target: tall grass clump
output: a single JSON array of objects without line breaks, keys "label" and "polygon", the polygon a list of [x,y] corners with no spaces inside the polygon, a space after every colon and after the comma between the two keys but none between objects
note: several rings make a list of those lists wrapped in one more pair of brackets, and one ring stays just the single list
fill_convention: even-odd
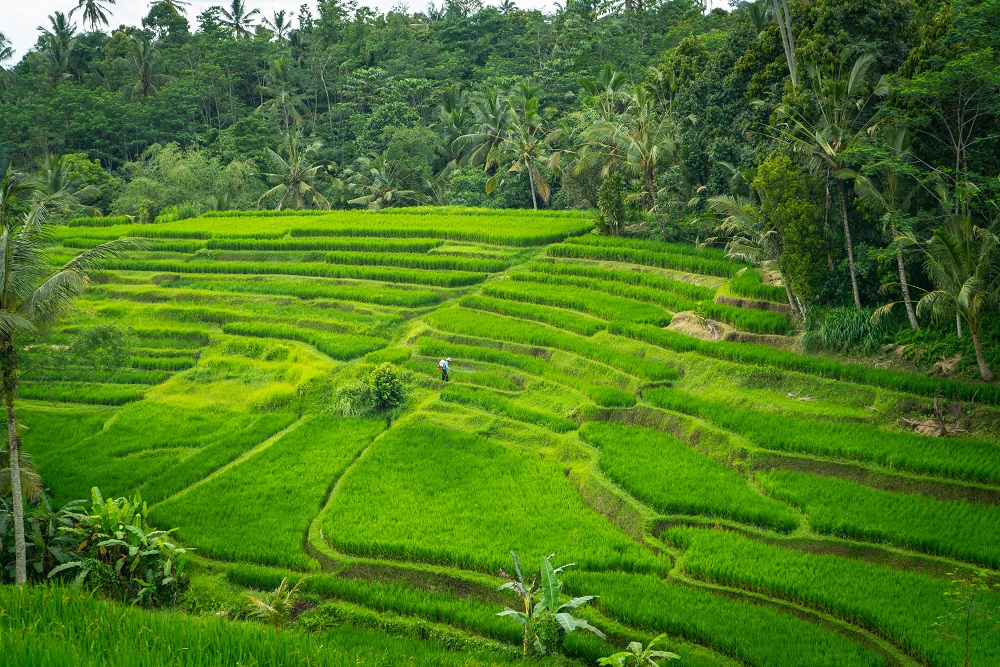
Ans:
[{"label": "tall grass clump", "polygon": [[808,328],[803,339],[803,345],[808,351],[827,350],[846,352],[859,349],[869,354],[878,349],[895,327],[891,316],[880,318],[874,318],[875,309],[859,309],[851,307],[837,307],[826,310],[818,321],[813,315],[807,319]]},{"label": "tall grass clump", "polygon": [[608,246],[597,246],[566,243],[561,243],[548,246],[545,253],[551,257],[556,257],[613,261],[665,268],[688,272],[725,277],[733,276],[743,266],[732,262],[695,255],[661,251]]},{"label": "tall grass clump", "polygon": [[[734,532],[689,528],[673,528],[664,537],[685,549],[683,568],[687,575],[726,586],[747,589],[810,606],[891,638],[896,644],[930,664],[944,666],[962,664],[964,655],[958,639],[930,630],[954,610],[947,594],[953,587],[946,579],[832,555],[804,553],[790,548],[765,544]],[[971,634],[982,639],[971,643],[971,664],[996,664],[1000,658],[1000,637],[991,632],[989,620],[975,615],[971,620]],[[987,607],[1000,607],[1000,593],[989,593],[982,602]]]},{"label": "tall grass clump", "polygon": [[776,367],[841,380],[876,386],[891,390],[932,396],[940,393],[945,397],[1000,405],[1000,386],[966,382],[957,382],[938,377],[932,377],[912,372],[876,368],[805,355],[758,344],[703,340],[654,326],[625,323],[611,323],[608,331],[640,340],[677,352],[693,352],[706,356],[739,363]]},{"label": "tall grass clump", "polygon": [[764,284],[758,270],[751,268],[747,268],[733,276],[728,285],[731,292],[735,295],[745,298],[778,303],[787,303],[786,290],[782,287]]},{"label": "tall grass clump", "polygon": [[691,394],[671,389],[655,388],[644,391],[644,399],[654,405],[704,419],[743,435],[755,445],[764,449],[797,452],[873,462],[887,467],[920,473],[942,475],[989,483],[1000,482],[1000,462],[995,444],[971,438],[943,439],[907,432],[884,430],[871,425],[848,422],[824,422],[760,411],[742,410],[725,403],[708,401]]},{"label": "tall grass clump", "polygon": [[452,565],[494,574],[508,563],[510,549],[522,554],[526,561],[554,552],[586,569],[648,570],[659,561],[606,519],[587,507],[558,462],[512,450],[495,441],[427,424],[411,422],[398,425],[379,438],[341,482],[324,515],[323,532],[336,548],[358,555]]},{"label": "tall grass clump", "polygon": [[963,500],[949,501],[876,489],[840,479],[782,470],[773,470],[767,473],[758,472],[757,481],[771,495],[797,506],[808,515],[810,526],[818,532],[853,539],[889,543],[937,555],[948,556],[994,568],[1000,567],[1000,507],[968,502]]},{"label": "tall grass clump", "polygon": [[[310,559],[302,550],[304,535],[311,521],[318,511],[329,489],[347,467],[386,425],[382,420],[346,419],[325,415],[306,420],[258,453],[200,484],[155,506],[150,517],[159,524],[180,526],[179,537],[205,555],[228,560],[240,560],[303,569],[309,569]],[[250,535],[247,530],[253,526],[261,527]]]},{"label": "tall grass clump", "polygon": [[512,400],[487,391],[461,387],[448,387],[441,392],[440,397],[442,401],[467,405],[495,414],[519,421],[536,424],[562,434],[575,429],[578,425],[573,420],[526,407]]},{"label": "tall grass clump", "polygon": [[450,332],[555,348],[568,351],[608,365],[647,380],[669,380],[679,378],[679,373],[676,369],[654,361],[639,358],[629,353],[618,351],[605,344],[598,343],[581,336],[543,325],[498,315],[452,308],[435,311],[426,317],[427,322],[438,329]]},{"label": "tall grass clump", "polygon": [[694,450],[678,439],[668,434],[643,428],[613,423],[589,422],[581,428],[580,435],[601,450],[600,466],[608,476],[639,499],[665,514],[691,514],[736,520],[783,532],[792,531],[800,523],[797,514],[787,506],[759,494],[742,474]]},{"label": "tall grass clump", "polygon": [[565,576],[571,594],[599,594],[598,606],[605,613],[630,626],[680,637],[710,647],[747,665],[818,667],[840,666],[880,667],[885,664],[882,657],[838,632],[769,606],[662,579],[653,575],[568,571]]},{"label": "tall grass clump", "polygon": [[[0,587],[0,650],[7,664],[37,667],[79,667],[85,665],[126,665],[138,667],[244,667],[248,665],[267,665],[271,667],[381,667],[391,664],[437,665],[441,667],[489,667],[499,664],[514,664],[514,660],[495,654],[473,654],[448,650],[433,641],[402,639],[380,631],[341,626],[310,634],[296,631],[277,632],[264,624],[236,622],[217,616],[196,617],[176,612],[154,612],[104,601],[78,589],[53,586],[35,586],[22,588]],[[530,664],[552,665],[548,661]]]},{"label": "tall grass clump", "polygon": [[532,282],[526,282],[505,280],[486,283],[480,290],[484,295],[505,299],[565,308],[584,312],[608,320],[644,323],[666,326],[672,321],[670,314],[658,306],[583,288]]},{"label": "tall grass clump", "polygon": [[789,331],[790,324],[786,316],[778,312],[752,309],[745,309],[707,301],[699,303],[695,311],[698,316],[727,323],[741,330],[755,333],[783,335]]}]

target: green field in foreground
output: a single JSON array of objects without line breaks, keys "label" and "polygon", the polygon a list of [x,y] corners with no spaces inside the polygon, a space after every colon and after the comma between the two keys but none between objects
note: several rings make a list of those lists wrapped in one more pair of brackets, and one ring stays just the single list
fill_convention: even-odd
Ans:
[{"label": "green field in foreground", "polygon": [[[556,564],[576,563],[566,574],[567,594],[602,596],[584,613],[608,641],[571,633],[562,664],[589,665],[635,638],[645,642],[663,631],[682,664],[763,667],[806,665],[958,665],[962,642],[940,623],[952,610],[953,573],[981,567],[996,578],[1000,493],[997,435],[986,427],[952,439],[915,435],[902,420],[926,419],[934,396],[978,398],[962,404],[988,424],[1000,422],[993,388],[794,353],[753,343],[703,341],[672,328],[675,313],[712,303],[718,285],[749,298],[777,299],[774,287],[748,278],[717,249],[591,236],[592,222],[576,214],[420,208],[384,212],[260,215],[229,213],[154,225],[76,225],[59,231],[63,255],[129,233],[152,241],[103,276],[56,326],[25,347],[24,385],[17,409],[24,443],[57,504],[89,496],[93,485],[112,496],[139,494],[150,503],[150,519],[192,550],[191,586],[178,611],[155,613],[119,607],[67,589],[0,590],[0,655],[24,665],[507,665],[520,649],[520,626],[495,614],[515,599],[496,590],[515,550],[529,569],[549,553]],[[224,619],[248,588],[271,589],[288,573],[311,576],[291,629],[277,633],[258,624]],[[383,361],[396,365],[407,385],[407,400],[395,411],[348,417],[351,392]],[[783,314],[707,305],[699,311],[753,335],[786,331]],[[971,665],[995,664],[998,635],[980,619]],[[124,350],[113,364],[85,345],[99,333],[116,339]],[[452,357],[451,382],[442,382],[437,362]]]}]

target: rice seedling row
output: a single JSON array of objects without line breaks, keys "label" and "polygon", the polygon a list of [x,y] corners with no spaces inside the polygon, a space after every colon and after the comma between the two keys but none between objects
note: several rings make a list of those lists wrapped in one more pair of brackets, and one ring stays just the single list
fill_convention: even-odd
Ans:
[{"label": "rice seedling row", "polygon": [[392,267],[337,265],[321,263],[272,262],[268,263],[234,262],[186,262],[170,260],[126,260],[117,261],[112,267],[119,270],[169,273],[251,275],[294,275],[298,276],[371,280],[394,283],[407,283],[453,287],[473,285],[486,279],[486,274],[458,271],[405,269]]},{"label": "rice seedling row", "polygon": [[860,540],[893,544],[932,554],[947,556],[994,568],[1000,567],[1000,507],[963,501],[948,501],[875,489],[841,479],[781,470],[757,473],[758,482],[772,496],[795,505],[807,514],[810,526],[817,532]]},{"label": "rice seedling row", "polygon": [[385,340],[368,336],[345,334],[310,329],[294,326],[260,322],[241,321],[225,323],[221,329],[226,334],[300,341],[311,345],[333,359],[347,360],[362,356],[387,345]]},{"label": "rice seedling row", "polygon": [[573,561],[588,569],[623,569],[639,571],[668,567],[585,504],[558,463],[513,451],[495,441],[427,424],[410,422],[396,425],[375,443],[342,480],[323,515],[323,534],[337,548],[350,554],[451,565],[491,573],[508,566],[511,548],[526,562],[534,562],[555,550],[565,561]]},{"label": "rice seedling row", "polygon": [[[747,589],[795,601],[835,615],[885,636],[922,661],[943,667],[962,663],[964,658],[960,641],[945,634],[958,628],[938,626],[954,609],[946,593],[953,588],[948,580],[831,555],[811,554],[760,542],[734,532],[676,527],[663,536],[685,549],[683,568],[688,575],[723,585]],[[971,664],[995,664],[1000,658],[1000,638],[991,633],[988,620],[977,616],[972,619],[972,634],[983,639],[972,643]],[[998,593],[990,593],[982,602],[989,607],[1000,605]],[[954,626],[960,619],[945,624]]]},{"label": "rice seedling row", "polygon": [[435,328],[456,333],[504,340],[565,350],[609,365],[646,380],[666,380],[679,378],[678,370],[662,364],[638,358],[592,341],[583,336],[555,329],[551,327],[499,315],[455,308],[446,308],[431,313],[425,319]]},{"label": "rice seedling row", "polygon": [[316,416],[293,429],[262,451],[203,483],[157,505],[150,511],[150,518],[162,525],[180,526],[178,536],[208,556],[229,560],[243,560],[302,569],[309,569],[310,559],[302,550],[303,539],[310,522],[319,510],[329,489],[353,460],[385,426],[383,421]]},{"label": "rice seedling row", "polygon": [[637,498],[665,514],[695,514],[735,520],[783,532],[794,530],[800,523],[797,514],[786,505],[759,494],[742,474],[694,450],[678,439],[665,433],[637,427],[612,423],[588,422],[579,430],[583,439],[595,445],[601,452],[599,463],[606,474]]},{"label": "rice seedling row", "polygon": [[939,393],[944,396],[999,405],[1000,401],[1000,387],[988,385],[952,381],[944,378],[927,376],[912,372],[875,368],[795,353],[758,344],[703,340],[653,326],[624,323],[611,323],[608,331],[640,340],[677,352],[695,352],[701,355],[752,365],[770,366],[813,374],[833,379],[866,384],[896,391],[932,396]]},{"label": "rice seedling row", "polygon": [[611,280],[550,273],[519,271],[509,273],[512,280],[552,285],[571,286],[625,298],[638,303],[645,302],[654,303],[676,312],[691,310],[697,307],[697,303],[681,295],[655,287],[650,287]]},{"label": "rice seedling row", "polygon": [[340,283],[318,279],[278,279],[274,277],[249,276],[241,280],[194,278],[178,275],[164,277],[156,282],[164,288],[207,290],[223,292],[286,296],[293,296],[302,299],[331,299],[412,308],[436,305],[442,301],[441,294],[433,291],[399,287],[389,284],[367,283]]},{"label": "rice seedling row", "polygon": [[693,301],[709,300],[715,297],[715,290],[688,282],[674,279],[643,271],[612,269],[584,264],[550,261],[535,261],[527,265],[531,272],[583,277],[607,281],[612,281],[655,288],[663,291],[674,292]]},{"label": "rice seedling row", "polygon": [[762,411],[738,410],[727,404],[708,401],[679,390],[657,388],[644,391],[643,398],[651,404],[704,419],[745,436],[755,445],[765,449],[800,452],[872,462],[892,468],[991,483],[1000,482],[1000,462],[995,444],[971,438],[943,439],[906,432],[889,431],[865,424],[846,422],[823,422],[811,419],[783,416]]},{"label": "rice seedling row", "polygon": [[457,303],[464,308],[491,312],[518,318],[537,321],[586,336],[591,335],[606,328],[606,322],[595,317],[558,308],[538,305],[533,303],[525,303],[475,295],[467,295],[459,299]]},{"label": "rice seedling row", "polygon": [[669,313],[657,306],[583,288],[533,282],[504,280],[485,283],[481,288],[481,293],[487,296],[509,300],[566,308],[587,313],[608,320],[644,323],[665,326],[670,323],[671,317]]},{"label": "rice seedling row", "polygon": [[764,284],[758,271],[749,268],[733,276],[728,285],[731,292],[736,295],[752,299],[782,303],[787,303],[787,295],[783,287]]},{"label": "rice seedling row", "polygon": [[142,399],[149,386],[143,385],[115,384],[105,384],[93,382],[57,382],[49,381],[40,383],[22,382],[19,388],[19,395],[23,398],[33,400],[116,406],[122,405]]},{"label": "rice seedling row", "polygon": [[577,428],[577,424],[572,420],[529,408],[519,404],[515,401],[492,393],[487,391],[461,387],[448,387],[441,392],[440,399],[444,401],[466,405],[515,420],[536,424],[559,433],[563,433]]},{"label": "rice seedling row", "polygon": [[379,252],[375,253],[341,251],[343,252],[328,252],[325,257],[328,263],[361,266],[381,266],[431,270],[450,270],[489,273],[493,273],[505,270],[508,265],[507,261],[431,254]]},{"label": "rice seedling row", "polygon": [[791,325],[786,316],[778,312],[740,308],[707,301],[699,303],[695,311],[698,316],[724,322],[744,331],[763,334],[783,335],[789,332]]},{"label": "rice seedling row", "polygon": [[595,246],[567,243],[548,245],[545,252],[551,257],[604,260],[630,263],[724,277],[730,277],[743,266],[731,262],[686,254],[675,254],[660,251],[609,246]]},{"label": "rice seedling row", "polygon": [[696,245],[691,243],[666,242],[657,240],[630,238],[589,234],[566,239],[565,243],[577,245],[593,246],[607,248],[622,248],[636,250],[645,250],[701,257],[732,263],[738,263],[728,258],[723,248]]},{"label": "rice seedling row", "polygon": [[444,240],[412,238],[404,239],[352,237],[341,238],[331,237],[308,238],[301,237],[290,239],[218,238],[209,239],[205,244],[206,249],[214,250],[289,251],[350,251],[359,252],[424,253],[443,244]]},{"label": "rice seedling row", "polygon": [[882,666],[886,663],[881,656],[839,633],[766,605],[737,599],[645,574],[595,573],[569,571],[565,578],[572,594],[600,594],[598,605],[606,613],[629,625],[685,638],[708,646],[745,664],[763,667],[779,667],[790,665],[825,667],[832,665]]}]

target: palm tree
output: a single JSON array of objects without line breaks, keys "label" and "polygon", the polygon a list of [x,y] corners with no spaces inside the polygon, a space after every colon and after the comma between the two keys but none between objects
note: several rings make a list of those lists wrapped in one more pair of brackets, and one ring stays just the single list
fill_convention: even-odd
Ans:
[{"label": "palm tree", "polygon": [[671,163],[677,159],[681,145],[677,125],[669,114],[659,110],[652,95],[643,86],[638,86],[631,92],[626,94],[627,103],[624,113],[611,118],[600,119],[585,127],[582,133],[585,150],[581,164],[586,164],[594,157],[608,161],[604,171],[609,174],[616,169],[643,182],[644,187],[640,198],[648,210],[652,210],[655,206],[657,192],[655,175],[663,165]]},{"label": "palm tree", "polygon": [[560,129],[548,131],[546,127],[547,113],[539,110],[538,90],[522,82],[515,86],[509,122],[487,155],[485,166],[487,170],[497,166],[497,171],[486,181],[486,194],[491,194],[496,187],[503,184],[506,174],[527,172],[534,210],[538,209],[536,192],[547,203],[551,188],[541,168],[545,166],[553,171],[558,170],[559,151],[551,151],[551,144],[562,134]]},{"label": "palm tree", "polygon": [[472,95],[469,106],[472,131],[458,137],[453,143],[453,151],[462,156],[462,162],[476,166],[486,165],[489,155],[502,139],[513,119],[513,110],[507,97],[496,89],[488,87],[485,91]]},{"label": "palm tree", "polygon": [[132,96],[141,93],[144,98],[156,93],[161,86],[170,81],[170,77],[159,72],[157,61],[159,53],[157,46],[153,43],[144,39],[132,39],[129,43],[129,56],[128,63],[136,82],[133,87]]},{"label": "palm tree", "polygon": [[939,320],[955,317],[959,324],[959,337],[961,321],[965,321],[971,335],[981,377],[985,382],[992,382],[996,377],[988,367],[983,352],[980,337],[982,323],[989,312],[1000,310],[1000,225],[995,221],[987,227],[978,227],[970,215],[960,213],[951,216],[943,226],[936,230],[924,248],[925,258],[924,269],[935,285],[935,290],[926,292],[917,305],[917,315],[927,313]]},{"label": "palm tree", "polygon": [[[89,208],[80,204],[80,200],[99,194],[99,188],[93,185],[84,185],[81,180],[72,174],[70,165],[64,156],[51,155],[43,159],[35,182],[40,195],[51,198],[63,193],[65,202],[68,207],[67,212],[74,212],[78,209],[85,209]],[[100,213],[91,207],[87,213],[97,214]]]},{"label": "palm tree", "polygon": [[351,185],[361,194],[347,203],[365,206],[369,210],[378,211],[384,208],[416,202],[421,198],[418,192],[404,188],[400,181],[399,170],[396,164],[388,156],[387,151],[377,156],[363,156],[357,159],[353,168],[345,170]]},{"label": "palm tree", "polygon": [[779,140],[789,146],[792,151],[803,156],[810,170],[817,174],[825,172],[835,179],[840,200],[847,253],[854,300],[857,309],[862,308],[855,269],[854,256],[843,181],[853,176],[845,169],[844,154],[850,144],[873,126],[880,113],[868,114],[865,109],[872,96],[884,94],[886,87],[882,78],[871,94],[865,95],[865,80],[875,57],[870,54],[864,54],[856,59],[848,74],[845,70],[846,62],[843,58],[837,63],[832,76],[826,77],[815,63],[809,66],[817,115],[811,118],[785,104],[778,107],[777,114],[785,119]]},{"label": "palm tree", "polygon": [[15,399],[18,389],[18,336],[35,333],[58,316],[71,300],[86,286],[90,273],[118,257],[135,244],[128,240],[111,241],[84,252],[53,272],[46,259],[45,253],[51,234],[51,210],[70,205],[74,196],[64,190],[48,195],[40,193],[37,184],[9,168],[0,181],[0,332],[0,378],[8,425],[7,474],[12,493],[15,546],[15,582],[22,586],[26,580],[26,562],[20,445],[15,414]]},{"label": "palm tree", "polygon": [[82,10],[82,19],[84,25],[90,24],[92,31],[97,29],[100,24],[109,25],[108,16],[110,10],[107,5],[114,5],[116,0],[78,0],[78,5],[70,11],[70,17],[79,10]]},{"label": "palm tree", "polygon": [[286,40],[288,33],[291,29],[291,20],[286,18],[286,10],[275,11],[272,19],[264,18],[261,23],[266,28],[271,31],[278,42],[283,42]]},{"label": "palm tree", "polygon": [[270,623],[277,632],[288,623],[299,595],[299,589],[306,578],[300,578],[294,587],[289,588],[288,579],[284,577],[277,588],[271,592],[266,592],[259,595],[248,594],[247,598],[250,605],[250,615]]},{"label": "palm tree", "polygon": [[317,140],[306,146],[301,146],[301,135],[298,130],[294,130],[285,137],[285,158],[269,148],[266,149],[268,156],[275,168],[275,172],[263,174],[273,187],[260,197],[258,205],[269,200],[277,200],[276,210],[290,207],[297,210],[304,208],[309,205],[322,209],[330,209],[330,203],[325,196],[316,189],[315,184],[326,165],[318,162],[310,163],[310,158],[318,152],[323,144]]},{"label": "palm tree", "polygon": [[12,59],[14,55],[14,50],[11,44],[7,38],[3,33],[0,33],[0,72],[5,71],[4,63]]},{"label": "palm tree", "polygon": [[292,60],[285,55],[275,60],[266,74],[267,84],[260,87],[262,93],[271,98],[258,108],[268,108],[281,118],[286,132],[290,131],[292,126],[298,126],[301,120],[299,110],[302,105],[301,96],[294,92],[296,88],[291,80],[292,72]]},{"label": "palm tree", "polygon": [[855,173],[855,187],[859,200],[870,210],[880,215],[885,226],[890,230],[897,253],[897,267],[906,310],[913,331],[918,333],[919,327],[910,293],[906,274],[903,248],[904,238],[900,230],[900,222],[908,207],[913,194],[916,190],[914,180],[907,177],[906,168],[912,158],[909,133],[905,127],[891,125],[881,128],[880,134],[888,151],[887,159],[876,161],[873,165],[874,175],[870,177]]},{"label": "palm tree", "polygon": [[42,34],[42,38],[46,45],[42,52],[46,73],[54,79],[58,80],[70,77],[69,70],[71,65],[70,61],[76,42],[76,25],[72,23],[65,13],[58,11],[48,17],[50,22],[50,28],[37,27]]},{"label": "palm tree", "polygon": [[259,9],[253,9],[248,12],[244,0],[232,0],[231,4],[229,9],[222,8],[221,12],[224,19],[221,23],[229,27],[235,37],[240,38],[248,38],[252,36],[251,29],[253,26],[253,17],[260,15]]}]

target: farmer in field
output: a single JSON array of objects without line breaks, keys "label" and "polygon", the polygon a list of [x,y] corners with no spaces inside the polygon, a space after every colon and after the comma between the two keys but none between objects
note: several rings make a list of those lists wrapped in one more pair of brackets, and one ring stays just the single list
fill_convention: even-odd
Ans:
[{"label": "farmer in field", "polygon": [[441,371],[442,375],[442,381],[449,382],[449,374],[451,358],[449,357],[440,361],[438,367]]}]

